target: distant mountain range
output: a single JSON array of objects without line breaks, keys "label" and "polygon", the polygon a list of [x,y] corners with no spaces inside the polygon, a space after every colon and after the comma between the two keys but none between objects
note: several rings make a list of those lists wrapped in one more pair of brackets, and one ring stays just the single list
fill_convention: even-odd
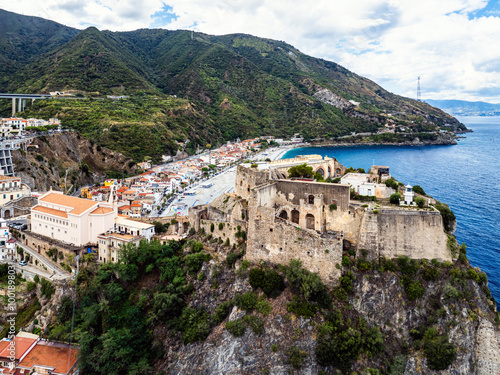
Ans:
[{"label": "distant mountain range", "polygon": [[448,113],[454,116],[500,116],[500,104],[494,104],[480,101],[474,102],[458,100],[438,100],[427,99],[425,102],[435,107],[439,108]]},{"label": "distant mountain range", "polygon": [[[128,32],[100,31],[93,27],[82,31],[36,17],[29,17],[0,10],[0,92],[29,93],[70,92],[81,97],[93,97],[113,94],[131,96],[126,109],[116,103],[80,101],[37,101],[24,115],[59,116],[65,124],[78,130],[85,136],[134,158],[141,157],[142,142],[150,142],[147,156],[176,151],[177,143],[189,139],[192,147],[203,146],[243,137],[270,135],[281,137],[299,133],[308,138],[342,136],[350,133],[375,131],[390,119],[391,123],[415,126],[416,132],[443,125],[455,131],[466,129],[459,121],[441,110],[425,103],[390,93],[372,81],[354,73],[333,62],[305,55],[287,43],[243,34],[215,36],[198,33],[157,29],[144,29]],[[10,104],[6,100],[0,110],[8,115]]]}]

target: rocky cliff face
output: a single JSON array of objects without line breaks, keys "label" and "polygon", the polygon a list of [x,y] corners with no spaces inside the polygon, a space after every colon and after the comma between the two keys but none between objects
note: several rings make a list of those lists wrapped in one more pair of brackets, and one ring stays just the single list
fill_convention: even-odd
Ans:
[{"label": "rocky cliff face", "polygon": [[[391,271],[376,263],[369,266],[358,263],[350,268],[354,275],[351,293],[345,302],[334,298],[333,311],[340,312],[344,323],[355,327],[357,321],[365,320],[369,327],[378,327],[384,338],[384,348],[375,355],[360,354],[356,356],[349,371],[343,373],[358,374],[386,373],[393,374],[473,374],[482,375],[500,373],[500,332],[496,310],[485,281],[480,284],[467,276],[473,270],[465,265],[424,261],[411,280],[420,282],[425,291],[420,297],[409,300],[410,293],[405,286],[405,275],[398,269]],[[336,374],[341,372],[337,366],[321,366],[315,352],[324,332],[329,312],[320,309],[311,317],[303,317],[290,311],[289,307],[295,296],[289,287],[280,296],[271,300],[272,312],[266,316],[233,307],[227,319],[213,330],[204,342],[182,345],[177,338],[160,331],[156,332],[164,343],[165,358],[158,362],[156,368],[170,374]],[[235,295],[252,290],[246,273],[226,269],[215,261],[203,267],[202,272],[208,276],[204,281],[194,280],[195,291],[190,302],[193,307],[204,306],[209,313],[214,313],[216,306],[222,302],[232,299]],[[430,370],[425,352],[433,334],[437,337],[448,337],[456,353],[456,358],[446,370]],[[225,327],[226,322],[235,322],[245,316],[260,315],[264,321],[264,332],[259,334],[247,328],[241,337],[234,337]],[[299,362],[294,362],[290,350],[294,346],[303,354]],[[426,281],[422,276],[430,268],[437,270],[431,281]],[[376,368],[381,372],[368,372]]]},{"label": "rocky cliff face", "polygon": [[100,181],[106,177],[106,173],[117,175],[133,173],[137,168],[131,159],[127,158],[121,154],[99,146],[81,136],[76,132],[63,132],[63,133],[35,138],[34,142],[28,147],[28,151],[19,150],[13,151],[13,159],[16,175],[21,176],[23,182],[27,184],[34,190],[46,191],[50,188],[64,189],[65,179],[67,191],[74,185],[73,190],[78,186],[89,185]]}]

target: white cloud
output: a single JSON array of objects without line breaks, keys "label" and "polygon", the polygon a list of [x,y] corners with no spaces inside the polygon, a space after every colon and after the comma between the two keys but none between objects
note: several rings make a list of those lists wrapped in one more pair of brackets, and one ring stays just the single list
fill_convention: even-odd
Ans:
[{"label": "white cloud", "polygon": [[489,16],[478,17],[488,4],[486,0],[369,0],[318,0],[314,2],[291,0],[182,0],[145,0],[138,2],[131,0],[49,0],[43,3],[35,0],[22,0],[16,3],[0,0],[0,7],[20,13],[39,16],[78,28],[94,25],[102,29],[121,31],[149,27],[153,21],[152,15],[160,11],[168,4],[179,18],[162,27],[173,29],[193,29],[210,34],[244,33],[286,41],[307,54],[332,60],[359,74],[366,76],[393,92],[415,98],[417,76],[421,76],[422,97],[435,99],[454,98],[458,99],[500,101],[495,97],[500,91],[500,49],[494,47],[500,34],[500,18],[495,16],[493,10],[488,11]]}]

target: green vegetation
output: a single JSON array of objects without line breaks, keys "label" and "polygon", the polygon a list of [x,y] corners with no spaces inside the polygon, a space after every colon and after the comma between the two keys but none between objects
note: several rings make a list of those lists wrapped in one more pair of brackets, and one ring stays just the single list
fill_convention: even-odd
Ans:
[{"label": "green vegetation", "polygon": [[401,199],[401,195],[398,193],[392,193],[390,197],[390,203],[395,204],[399,204],[399,203]]},{"label": "green vegetation", "polygon": [[286,352],[287,358],[286,363],[291,365],[294,369],[300,369],[305,361],[307,357],[307,352],[300,349],[296,346],[291,346]]},{"label": "green vegetation", "polygon": [[290,168],[288,171],[288,177],[291,178],[312,178],[314,175],[313,169],[311,166],[307,166],[307,164],[302,164]]},{"label": "green vegetation", "polygon": [[421,187],[418,185],[414,185],[413,188],[413,192],[417,193],[417,194],[425,196],[426,194],[422,187]]},{"label": "green vegetation", "polygon": [[443,219],[444,228],[446,232],[450,232],[452,229],[455,223],[456,218],[453,212],[449,207],[448,205],[440,202],[437,202],[435,206],[440,212]]},{"label": "green vegetation", "polygon": [[264,267],[260,268],[255,267],[251,269],[249,273],[249,281],[250,285],[254,288],[259,288],[265,293],[267,297],[272,298],[278,297],[285,288],[283,277],[276,272],[275,270]]}]

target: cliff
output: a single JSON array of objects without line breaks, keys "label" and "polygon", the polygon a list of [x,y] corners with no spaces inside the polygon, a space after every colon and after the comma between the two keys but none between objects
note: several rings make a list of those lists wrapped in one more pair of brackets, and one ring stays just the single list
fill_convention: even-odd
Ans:
[{"label": "cliff", "polygon": [[13,161],[15,165],[15,173],[33,190],[45,191],[50,188],[63,189],[66,181],[67,192],[71,187],[73,193],[76,188],[100,182],[108,175],[117,177],[135,172],[137,168],[132,160],[119,153],[97,145],[93,142],[82,137],[76,132],[64,132],[59,134],[37,137],[27,151],[21,150],[13,150]]}]

